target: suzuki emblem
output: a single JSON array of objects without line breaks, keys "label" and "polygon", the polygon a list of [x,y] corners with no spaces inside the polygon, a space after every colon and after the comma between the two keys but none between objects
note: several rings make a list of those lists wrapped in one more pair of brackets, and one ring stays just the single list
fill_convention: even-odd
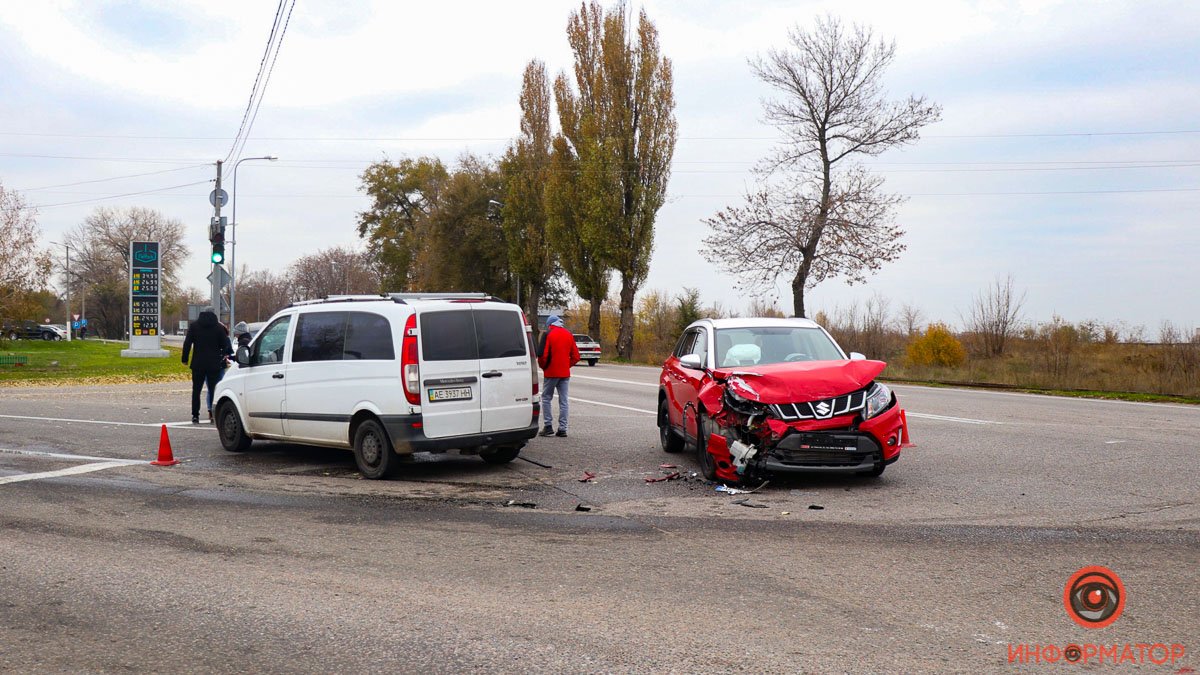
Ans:
[{"label": "suzuki emblem", "polygon": [[823,401],[815,405],[815,411],[818,417],[825,418],[823,417],[828,417],[833,407],[827,401]]}]

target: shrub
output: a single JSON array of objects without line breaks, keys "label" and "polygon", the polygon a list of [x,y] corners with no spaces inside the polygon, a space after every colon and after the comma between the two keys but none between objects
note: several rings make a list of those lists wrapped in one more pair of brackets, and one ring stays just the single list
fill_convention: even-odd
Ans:
[{"label": "shrub", "polygon": [[962,365],[966,358],[966,352],[961,342],[954,336],[946,325],[940,323],[930,324],[923,335],[913,338],[909,343],[906,351],[909,364],[916,367],[932,366],[955,367]]}]

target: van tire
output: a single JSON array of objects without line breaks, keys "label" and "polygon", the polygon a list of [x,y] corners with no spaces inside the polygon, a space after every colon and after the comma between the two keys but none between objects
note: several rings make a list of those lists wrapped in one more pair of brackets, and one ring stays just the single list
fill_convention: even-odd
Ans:
[{"label": "van tire", "polygon": [[252,440],[246,433],[239,416],[238,412],[233,404],[227,401],[223,401],[217,406],[216,421],[220,440],[225,450],[231,452],[244,452],[251,446]]},{"label": "van tire", "polygon": [[382,479],[394,476],[399,469],[400,459],[394,450],[385,430],[375,419],[366,419],[359,424],[354,432],[353,450],[357,467],[364,477],[370,479]]},{"label": "van tire", "polygon": [[511,462],[517,458],[521,448],[518,446],[508,446],[481,451],[480,455],[481,459],[490,464],[503,464]]}]

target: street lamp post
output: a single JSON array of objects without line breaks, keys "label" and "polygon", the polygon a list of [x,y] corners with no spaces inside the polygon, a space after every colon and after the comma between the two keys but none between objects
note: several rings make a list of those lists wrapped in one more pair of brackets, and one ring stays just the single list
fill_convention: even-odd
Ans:
[{"label": "street lamp post", "polygon": [[259,160],[276,161],[279,157],[272,155],[267,156],[243,158],[235,162],[233,173],[233,186],[231,198],[232,215],[230,244],[231,248],[230,263],[230,311],[229,322],[231,329],[235,324],[236,294],[237,273],[236,268],[236,229],[237,221],[236,217],[238,168],[244,161]]},{"label": "street lamp post", "polygon": [[[72,318],[70,310],[70,286],[71,282],[70,269],[70,251],[73,247],[69,243],[61,242],[64,247],[66,256],[65,273],[65,291],[66,319],[67,341],[72,341]],[[52,244],[57,244],[60,242],[49,242]]]}]

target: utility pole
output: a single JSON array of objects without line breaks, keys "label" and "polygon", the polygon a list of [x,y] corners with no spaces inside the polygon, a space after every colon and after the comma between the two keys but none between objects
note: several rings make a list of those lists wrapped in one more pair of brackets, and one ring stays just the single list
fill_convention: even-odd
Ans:
[{"label": "utility pole", "polygon": [[[211,267],[211,273],[210,278],[212,282],[210,298],[210,304],[214,309],[219,320],[221,316],[220,294],[221,290],[220,265],[213,263]],[[222,188],[222,169],[223,161],[219,159],[216,163],[216,176],[215,193],[220,196]],[[219,224],[221,212],[222,200],[219,198],[213,200],[214,210],[214,222]]]}]

